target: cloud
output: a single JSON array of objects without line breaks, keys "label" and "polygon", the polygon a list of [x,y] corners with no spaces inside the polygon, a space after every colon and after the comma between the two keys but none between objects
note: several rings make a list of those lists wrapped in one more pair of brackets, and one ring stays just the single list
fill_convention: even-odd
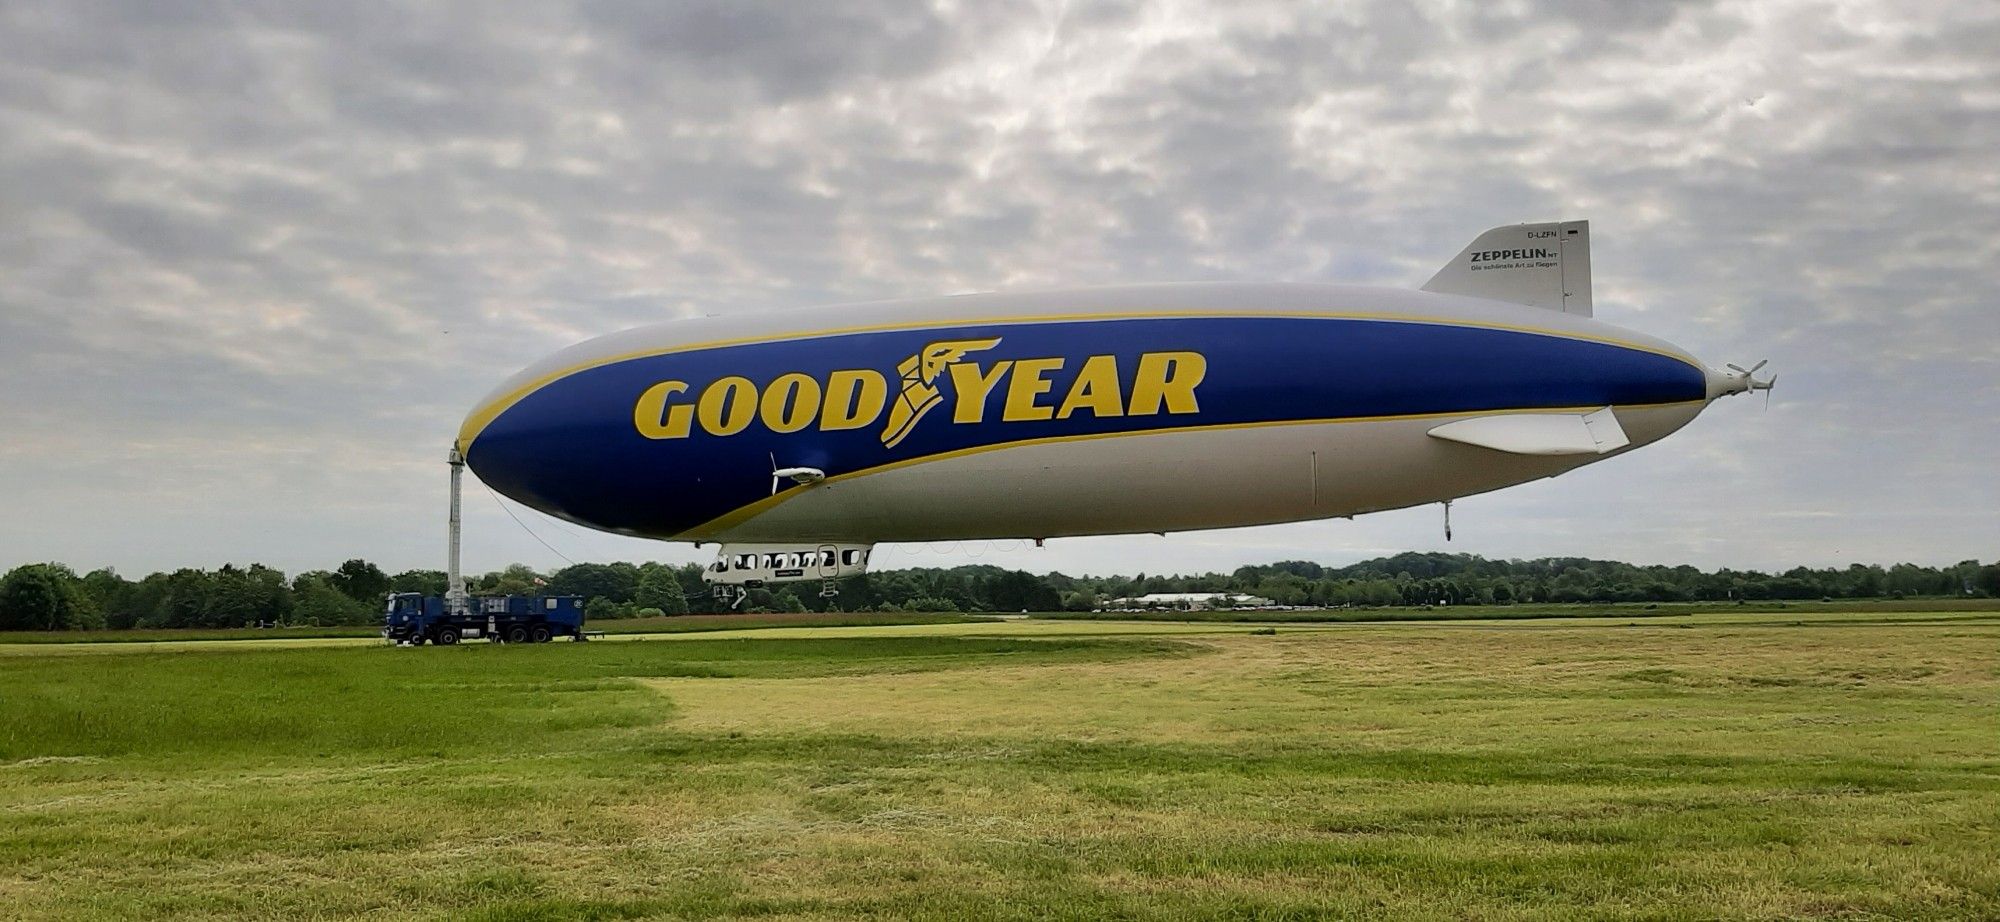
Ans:
[{"label": "cloud", "polygon": [[[0,562],[49,558],[137,569],[257,558],[295,569],[367,554],[395,567],[432,564],[442,543],[440,455],[464,408],[506,374],[569,341],[665,317],[998,288],[1189,279],[1334,280],[1413,286],[1485,226],[1579,215],[1595,221],[1598,316],[1675,341],[1716,362],[1771,357],[1784,379],[1770,414],[1732,400],[1666,444],[1542,484],[1465,501],[1454,548],[1500,556],[1580,554],[1751,566],[1992,556],[1992,458],[2000,446],[2000,339],[1991,320],[2000,268],[2000,12],[1975,2],[1451,3],[852,3],[256,4],[203,8],[110,0],[0,9],[0,448],[0,476],[19,506],[0,526]],[[1220,567],[1285,555],[1333,561],[1442,542],[1431,509],[1344,521],[1160,539],[1083,539],[989,559],[1073,571]],[[559,563],[474,491],[471,563]],[[534,517],[572,557],[694,556],[690,551],[567,530]]]}]

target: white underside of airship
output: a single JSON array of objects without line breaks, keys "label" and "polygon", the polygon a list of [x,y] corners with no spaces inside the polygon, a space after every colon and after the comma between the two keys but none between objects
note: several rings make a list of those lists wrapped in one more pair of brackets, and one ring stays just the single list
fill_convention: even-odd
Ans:
[{"label": "white underside of airship", "polygon": [[[1087,441],[1016,445],[825,483],[701,539],[728,543],[862,543],[1125,534],[1225,528],[1352,516],[1461,498],[1552,476],[1601,458],[1598,453],[1520,453],[1481,447],[1430,435],[1436,428],[1462,421],[1502,418],[1488,414],[1374,421],[1364,420],[1138,434]],[[1634,447],[1661,439],[1696,418],[1701,402],[1658,406],[1610,408]],[[1605,408],[1579,408],[1571,420]]]}]

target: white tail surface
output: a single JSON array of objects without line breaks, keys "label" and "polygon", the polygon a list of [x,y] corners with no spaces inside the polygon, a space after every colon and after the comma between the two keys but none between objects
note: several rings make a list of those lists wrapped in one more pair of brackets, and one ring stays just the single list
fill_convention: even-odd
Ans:
[{"label": "white tail surface", "polygon": [[1426,291],[1492,299],[1550,309],[1588,317],[1592,312],[1588,221],[1565,222],[1501,226],[1484,232],[1421,287]]}]

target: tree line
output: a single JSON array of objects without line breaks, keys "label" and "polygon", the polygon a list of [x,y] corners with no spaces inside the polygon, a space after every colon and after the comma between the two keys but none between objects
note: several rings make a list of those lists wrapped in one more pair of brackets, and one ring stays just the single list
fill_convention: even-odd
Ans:
[{"label": "tree line", "polygon": [[[1038,575],[987,565],[889,570],[840,580],[837,595],[821,595],[819,583],[788,584],[752,591],[737,611],[905,611],[950,612],[1089,611],[1120,599],[1155,593],[1226,592],[1262,597],[1287,606],[1505,605],[1523,603],[1730,601],[2000,596],[2000,565],[1968,560],[1947,567],[1854,565],[1843,568],[1795,568],[1781,573],[1641,565],[1583,558],[1496,560],[1467,554],[1407,553],[1339,567],[1294,560],[1240,568],[1229,574],[1101,576]],[[391,575],[366,560],[353,559],[332,570],[314,570],[291,576],[261,564],[157,572],[133,581],[106,567],[80,575],[58,563],[17,566],[0,579],[0,630],[35,630],[224,627],[252,625],[357,625],[377,623],[389,592],[444,593],[447,575],[437,570],[409,570]],[[583,597],[591,620],[726,610],[707,594],[699,565],[618,562],[577,564],[545,573],[517,564],[467,580],[474,594],[571,595]]]}]

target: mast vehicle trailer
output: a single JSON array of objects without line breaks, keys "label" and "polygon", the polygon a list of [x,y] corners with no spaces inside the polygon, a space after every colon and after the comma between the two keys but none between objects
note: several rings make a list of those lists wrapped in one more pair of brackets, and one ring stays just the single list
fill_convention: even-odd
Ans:
[{"label": "mast vehicle trailer", "polygon": [[466,589],[460,566],[462,458],[455,448],[449,453],[450,477],[446,592],[441,596],[426,596],[420,593],[391,593],[387,597],[382,634],[392,643],[454,645],[468,636],[513,643],[547,642],[557,637],[587,640],[582,628],[585,618],[582,597],[570,595],[524,596],[520,595],[472,596]]},{"label": "mast vehicle trailer", "polygon": [[469,636],[513,643],[543,643],[561,636],[583,641],[583,598],[576,596],[495,596],[471,598],[456,608],[450,598],[412,593],[390,594],[385,613],[384,636],[393,643],[452,645]]}]

